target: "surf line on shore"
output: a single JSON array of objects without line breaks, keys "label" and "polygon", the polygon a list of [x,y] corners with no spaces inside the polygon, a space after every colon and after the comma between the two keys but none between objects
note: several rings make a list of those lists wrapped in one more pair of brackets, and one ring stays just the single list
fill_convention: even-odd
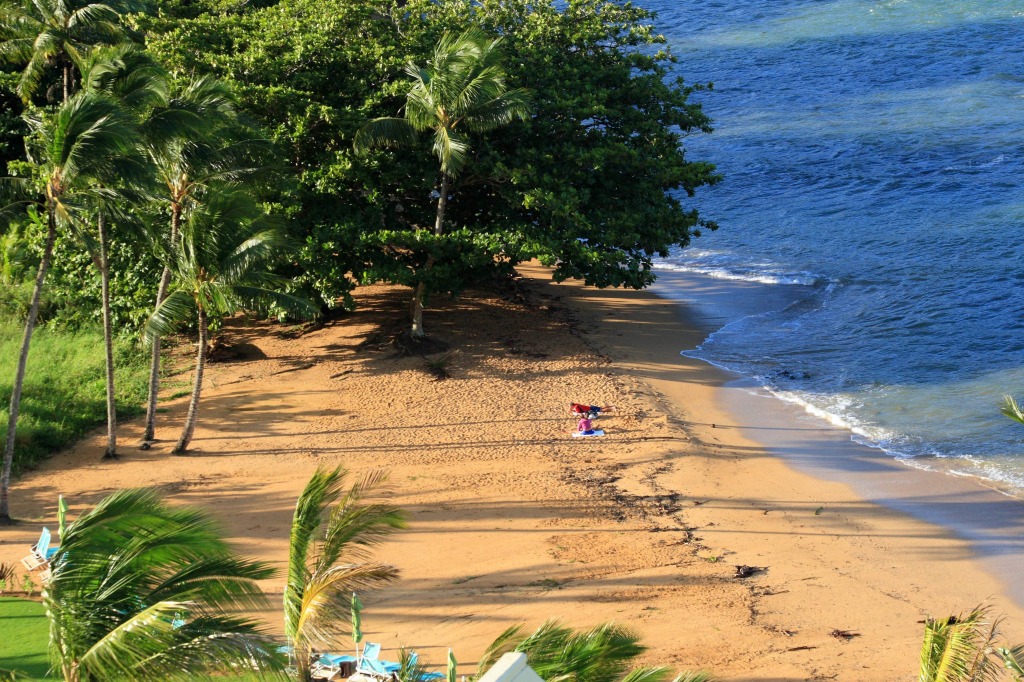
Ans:
[{"label": "surf line on shore", "polygon": [[[704,340],[692,336],[680,340],[680,354],[690,362],[700,362],[720,373],[718,399],[723,410],[731,416],[741,433],[796,469],[815,478],[847,485],[862,499],[941,527],[964,540],[985,568],[1005,586],[1006,595],[1024,609],[1024,586],[1014,579],[1024,558],[1024,501],[978,477],[960,475],[934,468],[920,458],[901,459],[881,448],[864,443],[849,427],[776,394],[756,379],[743,376],[692,353]],[[681,313],[693,316],[706,338],[725,326],[746,317],[779,311],[808,295],[803,286],[728,281],[697,273],[662,272],[651,293],[682,307]]]}]

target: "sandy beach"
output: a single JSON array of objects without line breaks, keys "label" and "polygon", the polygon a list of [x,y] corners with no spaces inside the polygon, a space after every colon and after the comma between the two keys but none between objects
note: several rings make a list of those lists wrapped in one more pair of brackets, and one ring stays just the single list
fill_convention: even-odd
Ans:
[{"label": "sandy beach", "polygon": [[[849,437],[810,423],[803,427],[801,451],[785,452],[796,421],[718,369],[678,354],[703,339],[707,327],[678,304],[645,292],[588,289],[575,283],[551,284],[544,268],[527,265],[517,286],[499,294],[471,292],[455,302],[435,301],[425,318],[427,332],[456,348],[447,381],[425,372],[423,358],[399,355],[387,340],[403,326],[408,290],[383,285],[358,289],[359,311],[302,335],[262,324],[230,325],[225,340],[237,356],[209,367],[192,457],[169,457],[188,399],[170,400],[158,426],[160,442],[147,452],[136,449],[141,419],[122,424],[120,461],[101,462],[103,438],[97,433],[16,481],[12,491],[13,513],[27,522],[0,530],[0,561],[18,561],[44,522],[54,527],[58,493],[69,498],[72,516],[118,487],[158,486],[172,501],[203,505],[221,521],[240,552],[283,565],[294,498],[316,467],[344,465],[354,477],[378,467],[390,471],[389,498],[409,512],[410,528],[383,546],[377,556],[400,567],[403,577],[389,588],[363,596],[366,638],[383,644],[388,659],[402,646],[416,648],[426,663],[441,666],[450,646],[468,675],[485,646],[510,624],[524,623],[529,630],[552,617],[579,628],[613,620],[636,628],[649,648],[644,663],[711,671],[722,681],[915,680],[923,620],[988,603],[1007,618],[1003,629],[1013,643],[1024,642],[1024,612],[1002,579],[1021,556],[1010,551],[988,560],[944,527],[871,499],[914,499],[929,483],[903,467],[861,454],[872,465],[836,473],[821,464],[849,445]],[[604,438],[572,439],[571,401],[616,406],[597,424],[608,432]],[[951,495],[977,495],[982,515],[1008,509],[1002,528],[1019,520],[1019,505],[970,481],[958,481]],[[280,577],[264,585],[273,600],[284,585]],[[738,579],[737,565],[762,569]],[[281,617],[269,611],[268,624],[279,632]]]}]

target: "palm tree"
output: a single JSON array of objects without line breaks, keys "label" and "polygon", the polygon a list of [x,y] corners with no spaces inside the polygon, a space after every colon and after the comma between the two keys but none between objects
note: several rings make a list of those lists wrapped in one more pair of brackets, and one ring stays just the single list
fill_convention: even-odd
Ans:
[{"label": "palm tree", "polygon": [[133,0],[94,2],[87,0],[21,0],[20,3],[6,5],[0,12],[0,62],[25,66],[15,91],[27,103],[36,91],[50,67],[54,65],[60,67],[63,90],[63,101],[67,101],[74,91],[75,67],[90,46],[115,44],[127,40],[127,35],[120,21],[120,13],[126,11],[138,11],[143,5]]},{"label": "palm tree", "polygon": [[364,504],[364,498],[379,488],[386,476],[380,472],[370,473],[343,493],[346,473],[342,468],[331,471],[319,469],[308,482],[297,502],[290,534],[288,580],[284,595],[285,632],[297,660],[298,679],[304,682],[310,680],[310,653],[314,646],[330,646],[347,631],[348,618],[339,617],[339,613],[350,609],[352,592],[380,586],[397,578],[398,572],[394,566],[368,561],[369,549],[397,530],[405,527],[405,515],[395,506],[385,503]]},{"label": "palm tree", "polygon": [[988,610],[983,607],[977,607],[965,615],[961,614],[942,619],[928,619],[925,624],[925,630],[920,659],[919,682],[976,682],[995,678],[998,669],[996,661],[991,655],[993,645],[998,633],[999,618],[989,620]]},{"label": "palm tree", "polygon": [[[224,135],[225,125],[234,120],[236,112],[234,95],[227,84],[207,76],[193,80],[179,92],[171,96],[164,105],[153,110],[144,126],[146,151],[156,171],[159,201],[168,203],[170,222],[167,240],[172,250],[177,243],[183,216],[200,201],[202,191],[212,182],[238,181],[253,170],[243,160],[246,146]],[[146,448],[155,437],[155,424],[161,355],[161,338],[156,336],[151,338],[151,359],[146,421],[142,442]],[[164,267],[158,289],[156,303],[157,308],[166,297],[171,277],[170,267]]]},{"label": "palm tree", "polygon": [[107,97],[93,93],[79,93],[58,108],[54,114],[27,118],[33,137],[30,146],[30,160],[36,164],[41,184],[39,196],[29,213],[35,220],[45,221],[46,239],[33,290],[11,399],[2,473],[0,477],[0,523],[11,523],[8,494],[15,439],[15,432],[29,349],[38,313],[42,289],[51,260],[58,227],[76,228],[81,222],[80,215],[86,199],[111,195],[102,185],[123,170],[120,161],[131,153],[134,129],[117,105]]},{"label": "palm tree", "polygon": [[[126,44],[107,48],[95,48],[89,51],[84,62],[78,64],[82,77],[82,87],[85,91],[105,94],[113,98],[125,109],[125,113],[137,119],[146,111],[166,99],[167,81],[164,71],[145,53],[134,45]],[[110,203],[102,201],[96,205],[97,236],[95,240],[86,232],[81,235],[101,276],[101,306],[105,348],[106,376],[107,424],[108,438],[104,458],[114,458],[117,454],[117,427],[114,376],[112,319],[110,306],[109,227],[108,218]],[[119,184],[123,187],[136,177],[126,167]],[[137,166],[132,170],[143,171],[143,167]]]},{"label": "palm tree", "polygon": [[[476,679],[493,666],[504,653],[514,651],[527,654],[529,665],[543,680],[583,682],[662,682],[670,677],[670,669],[663,667],[631,668],[632,661],[646,650],[636,633],[624,627],[609,623],[584,631],[576,631],[549,620],[529,636],[522,637],[522,626],[511,626],[493,642],[480,658]],[[708,674],[687,672],[672,678],[673,682],[707,682],[711,679]]]},{"label": "palm tree", "polygon": [[171,292],[154,312],[147,325],[146,334],[149,339],[169,333],[181,323],[194,317],[197,329],[198,347],[194,384],[185,424],[172,454],[184,454],[192,438],[197,419],[206,355],[210,321],[234,314],[241,310],[258,311],[274,306],[298,314],[316,315],[317,310],[310,302],[282,292],[287,286],[287,281],[277,275],[257,270],[277,259],[289,244],[282,231],[267,224],[263,211],[245,190],[235,185],[212,186],[204,204],[191,211],[182,226],[178,244],[170,251],[167,263],[172,273]]},{"label": "palm tree", "polygon": [[253,620],[237,615],[238,610],[264,607],[267,601],[255,581],[271,577],[274,571],[265,564],[244,560],[227,548],[219,528],[201,510],[164,504],[153,490],[124,490],[112,494],[71,523],[62,534],[60,546],[51,561],[51,576],[43,595],[49,621],[51,662],[67,682],[82,682],[115,679],[148,680],[192,680],[205,673],[254,669],[258,673],[282,668],[276,648]]},{"label": "palm tree", "polygon": [[[507,90],[502,62],[501,38],[492,39],[478,29],[472,28],[460,35],[445,34],[438,44],[427,67],[422,68],[411,62],[404,69],[414,82],[406,100],[404,118],[378,118],[365,125],[356,135],[353,145],[359,154],[376,147],[413,145],[419,132],[433,131],[433,152],[440,162],[440,184],[434,234],[438,238],[445,234],[444,219],[452,182],[468,163],[470,148],[468,134],[483,133],[527,116],[529,108],[526,91],[522,89]],[[416,287],[413,298],[411,337],[418,338],[425,336],[422,319],[424,301],[427,291],[426,277],[436,260],[431,254],[425,263],[423,276]]]}]

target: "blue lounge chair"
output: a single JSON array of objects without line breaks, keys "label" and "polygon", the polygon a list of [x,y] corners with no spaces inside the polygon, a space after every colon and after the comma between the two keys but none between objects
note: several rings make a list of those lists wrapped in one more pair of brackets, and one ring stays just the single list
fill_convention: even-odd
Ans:
[{"label": "blue lounge chair", "polygon": [[367,643],[364,647],[363,652],[358,661],[355,672],[358,674],[379,679],[387,679],[392,677],[393,673],[400,669],[400,665],[379,660],[379,656],[382,646],[378,643]]},{"label": "blue lounge chair", "polygon": [[50,559],[57,551],[57,547],[50,547],[51,537],[50,531],[45,526],[41,532],[40,538],[32,548],[31,554],[22,559],[22,563],[28,571],[32,571],[38,568],[46,568]]}]

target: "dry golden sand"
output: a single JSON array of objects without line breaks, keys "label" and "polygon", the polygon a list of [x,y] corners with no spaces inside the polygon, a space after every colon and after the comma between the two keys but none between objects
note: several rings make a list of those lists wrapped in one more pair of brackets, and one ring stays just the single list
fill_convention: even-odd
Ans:
[{"label": "dry golden sand", "polygon": [[[33,522],[0,530],[0,561],[18,560],[44,521],[53,525],[58,492],[71,500],[72,515],[119,487],[158,486],[175,502],[201,504],[218,517],[241,553],[284,565],[290,515],[297,494],[316,466],[344,465],[355,476],[379,467],[390,471],[390,499],[408,511],[411,527],[381,548],[378,556],[401,567],[402,579],[386,590],[364,595],[366,635],[394,659],[398,646],[416,647],[424,661],[440,665],[451,645],[467,674],[488,642],[512,623],[535,627],[552,616],[579,628],[614,619],[638,630],[649,649],[644,662],[711,671],[723,680],[914,680],[923,617],[967,609],[988,599],[1009,616],[1006,631],[1024,642],[1024,617],[960,542],[941,529],[859,500],[847,487],[803,476],[740,435],[736,418],[719,408],[720,373],[677,352],[702,333],[672,304],[645,293],[589,290],[573,284],[552,285],[541,268],[527,267],[521,285],[503,295],[475,293],[426,313],[427,330],[457,348],[448,381],[435,381],[419,357],[401,357],[385,341],[401,322],[408,290],[380,286],[359,289],[360,312],[296,338],[264,325],[232,328],[227,339],[244,357],[210,366],[192,457],[168,456],[188,399],[171,401],[158,430],[164,440],[148,451],[136,450],[140,420],[121,426],[121,460],[101,463],[103,434],[93,435],[16,482],[12,494],[15,514]],[[600,419],[605,439],[571,439],[570,401],[614,404],[618,410]],[[767,568],[746,580],[735,578],[737,564]],[[284,582],[278,578],[264,586],[274,599]],[[272,628],[280,630],[278,613],[267,613]]]}]

